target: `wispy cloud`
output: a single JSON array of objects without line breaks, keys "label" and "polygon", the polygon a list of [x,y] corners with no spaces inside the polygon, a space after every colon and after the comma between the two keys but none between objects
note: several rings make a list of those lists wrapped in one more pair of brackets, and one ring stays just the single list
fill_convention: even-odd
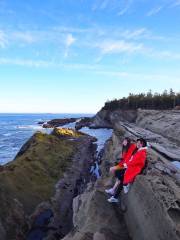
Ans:
[{"label": "wispy cloud", "polygon": [[101,10],[102,9],[108,8],[107,7],[109,3],[109,0],[106,0],[102,1],[102,2],[100,6]]},{"label": "wispy cloud", "polygon": [[124,37],[126,39],[137,39],[144,38],[146,35],[146,38],[149,34],[149,31],[145,28],[137,28],[139,29],[131,30],[125,30],[121,32],[122,37]]},{"label": "wispy cloud", "polygon": [[23,42],[29,44],[31,44],[37,41],[38,39],[37,40],[37,35],[36,35],[31,32],[24,32],[16,31],[11,33],[13,34],[11,35],[12,39]]},{"label": "wispy cloud", "polygon": [[126,42],[122,40],[120,41],[116,41],[108,40],[110,41],[105,41],[97,44],[94,46],[100,49],[102,54],[104,55],[109,54],[126,53],[131,54],[139,51],[142,50],[143,47],[142,44],[138,44],[130,42]]},{"label": "wispy cloud", "polygon": [[176,52],[169,51],[165,50],[159,51],[154,50],[147,52],[147,56],[148,55],[152,57],[154,57],[159,59],[168,60],[166,61],[173,60],[180,60],[180,53]]},{"label": "wispy cloud", "polygon": [[66,38],[66,42],[65,43],[67,47],[69,47],[77,40],[71,35],[73,34],[68,34]]},{"label": "wispy cloud", "polygon": [[175,7],[180,6],[180,0],[177,0],[173,2],[171,6],[171,7]]},{"label": "wispy cloud", "polygon": [[[39,52],[37,58],[44,58],[43,51],[39,51],[40,44],[50,44],[52,50],[47,50],[49,53],[44,54],[50,58],[50,52],[50,51],[54,51],[54,59],[58,59],[63,61],[63,57],[66,58],[71,56],[76,57],[78,53],[82,54],[86,51],[91,51],[94,61],[99,62],[108,55],[120,54],[125,57],[130,57],[137,54],[152,58],[163,59],[169,58],[171,60],[179,59],[179,53],[177,52],[163,50],[163,44],[161,47],[162,50],[156,49],[156,41],[165,43],[169,41],[173,42],[174,40],[163,36],[159,36],[155,34],[148,29],[144,27],[129,29],[127,29],[112,27],[107,28],[96,25],[95,27],[81,28],[82,27],[77,28],[60,26],[49,28],[45,30],[12,30],[11,29],[0,31],[0,48],[4,48],[12,45],[16,47],[24,46],[27,44],[33,44],[34,51]],[[40,61],[39,65],[43,65],[45,63]],[[18,62],[18,64],[23,64],[23,62]],[[31,62],[25,63],[31,65]]]},{"label": "wispy cloud", "polygon": [[7,46],[8,42],[6,34],[5,35],[4,31],[0,30],[0,48],[5,48]]},{"label": "wispy cloud", "polygon": [[119,10],[118,15],[121,16],[125,14],[129,9],[133,1],[132,0],[128,0],[125,2],[125,6],[121,9]]},{"label": "wispy cloud", "polygon": [[106,55],[119,55],[124,54],[124,56],[133,56],[134,54],[156,59],[156,60],[160,59],[165,61],[180,60],[180,53],[171,51],[164,50],[160,50],[149,46],[143,43],[134,41],[128,41],[122,40],[118,41],[112,40],[106,40],[102,42],[100,42],[95,44],[94,47],[100,50],[100,54],[96,60],[96,62],[100,62]]},{"label": "wispy cloud", "polygon": [[95,0],[93,4],[92,9],[93,11],[104,10],[112,11],[116,12],[116,14],[120,16],[125,14],[129,9],[130,7],[133,2],[133,0],[102,0],[104,1],[100,0]]},{"label": "wispy cloud", "polygon": [[64,57],[67,58],[69,53],[69,50],[70,46],[77,40],[71,35],[73,34],[68,34],[65,40],[65,50]]},{"label": "wispy cloud", "polygon": [[[110,77],[118,79],[124,79],[132,81],[136,80],[141,81],[150,81],[155,83],[158,81],[162,81],[162,83],[170,81],[169,82],[172,84],[179,84],[180,76],[180,75],[174,74],[169,75],[167,74],[163,74],[162,72],[153,74],[129,71],[119,71],[115,69],[112,70],[112,65],[109,69],[105,66],[98,64],[75,64],[76,63],[68,64],[63,64],[57,63],[50,61],[27,59],[20,59],[0,58],[0,65],[14,65],[22,67],[39,68],[56,68],[64,70],[76,70],[87,71],[91,73]],[[180,54],[178,57],[180,58]]]},{"label": "wispy cloud", "polygon": [[56,66],[53,62],[41,60],[24,59],[18,58],[0,58],[0,64],[3,65],[11,65],[30,67],[37,67],[35,68],[44,67],[54,67]]},{"label": "wispy cloud", "polygon": [[149,17],[153,15],[155,15],[159,13],[164,7],[163,6],[160,6],[156,7],[150,10],[146,15]]}]

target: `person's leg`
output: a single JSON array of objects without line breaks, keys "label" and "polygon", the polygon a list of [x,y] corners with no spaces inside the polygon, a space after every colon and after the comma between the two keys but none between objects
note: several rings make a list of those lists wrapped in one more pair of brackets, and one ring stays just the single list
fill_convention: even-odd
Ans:
[{"label": "person's leg", "polygon": [[114,198],[118,198],[118,197],[120,194],[123,188],[123,181],[124,180],[120,181],[120,183],[117,188],[114,195]]},{"label": "person's leg", "polygon": [[114,195],[116,189],[119,185],[120,184],[121,174],[122,170],[118,169],[119,170],[115,170],[114,172],[115,178],[116,176],[116,181],[113,187],[109,189],[106,189],[105,192],[109,194]]},{"label": "person's leg", "polygon": [[113,191],[117,190],[116,189],[119,185],[120,184],[120,180],[118,179],[116,179],[116,181],[113,187]]},{"label": "person's leg", "polygon": [[114,195],[110,198],[107,200],[110,202],[118,202],[118,197],[120,194],[123,188],[123,182],[125,170],[124,168],[123,170],[120,170],[122,171],[118,173],[118,175],[119,183]]}]

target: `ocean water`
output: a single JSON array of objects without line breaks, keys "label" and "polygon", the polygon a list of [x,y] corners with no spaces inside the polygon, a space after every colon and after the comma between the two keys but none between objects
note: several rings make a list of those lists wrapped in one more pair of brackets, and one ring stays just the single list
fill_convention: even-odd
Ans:
[{"label": "ocean water", "polygon": [[[78,118],[87,116],[88,117],[93,115],[87,114],[0,114],[0,165],[2,165],[12,161],[24,143],[37,131],[41,131],[49,133],[52,129],[44,129],[37,123],[40,121],[47,121],[56,118],[68,118],[73,117]],[[99,129],[95,130],[95,129],[84,128],[80,130],[98,138],[97,145],[98,143],[98,152],[104,146],[104,142],[111,136],[113,130],[107,129]],[[71,123],[63,126],[70,127],[74,128],[75,123]]]},{"label": "ocean water", "polygon": [[[83,127],[80,131],[97,138],[97,152],[98,154],[103,147],[104,147],[104,143],[111,137],[113,130],[111,129],[102,128],[98,129],[91,129],[87,127]],[[75,123],[70,123],[65,125],[62,127],[73,128],[74,130],[75,126]]]},{"label": "ocean water", "polygon": [[0,165],[4,164],[14,159],[15,155],[16,155],[23,144],[37,131],[41,131],[48,132],[49,130],[44,129],[36,123],[40,121],[47,121],[56,118],[62,118],[77,117],[90,116],[92,115],[84,114],[0,114]]}]

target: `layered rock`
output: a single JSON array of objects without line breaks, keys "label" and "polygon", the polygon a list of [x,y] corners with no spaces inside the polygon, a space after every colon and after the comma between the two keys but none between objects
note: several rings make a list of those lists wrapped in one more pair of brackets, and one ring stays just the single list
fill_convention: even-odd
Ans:
[{"label": "layered rock", "polygon": [[180,111],[170,110],[172,111],[163,111],[143,110],[139,110],[137,115],[136,124],[141,127],[142,127],[151,131],[159,134],[175,142],[179,145],[180,145]]},{"label": "layered rock", "polygon": [[[176,168],[164,158],[149,148],[148,153],[148,165],[145,172],[137,177],[135,181],[131,186],[130,190],[127,195],[121,194],[121,206],[124,211],[125,209],[125,217],[127,226],[131,237],[135,240],[147,240],[172,239],[176,240],[180,238],[180,193],[179,170]],[[104,165],[103,169],[105,176],[109,176],[107,171],[109,159],[111,159],[113,163],[117,158],[120,140],[119,135],[113,134],[112,140],[109,145],[105,153],[104,160],[103,159]],[[128,133],[131,138],[135,138],[135,136]],[[109,181],[107,177],[107,183]]]},{"label": "layered rock", "polygon": [[112,178],[109,174],[109,167],[113,165],[119,156],[121,150],[120,146],[123,139],[126,135],[136,140],[136,137],[133,133],[129,132],[122,126],[117,130],[115,130],[111,138],[106,144],[103,155],[101,168],[102,174],[101,179],[97,181],[95,185],[89,185],[89,186],[84,193],[76,197],[73,202],[73,218],[74,230],[69,233],[63,240],[82,240],[97,239],[110,240],[123,239],[144,240],[152,240],[167,239],[178,240],[180,237],[180,231],[179,227],[180,221],[180,183],[179,179],[180,173],[178,169],[173,166],[170,162],[151,148],[148,151],[148,165],[145,171],[139,175],[131,186],[127,196],[122,191],[120,198],[120,203],[116,204],[111,204],[107,202],[108,195],[106,194],[104,190],[113,184]]}]

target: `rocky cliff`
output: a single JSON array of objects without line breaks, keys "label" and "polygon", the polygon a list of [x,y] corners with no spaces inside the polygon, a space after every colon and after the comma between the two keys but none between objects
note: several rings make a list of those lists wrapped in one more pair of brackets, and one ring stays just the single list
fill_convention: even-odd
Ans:
[{"label": "rocky cliff", "polygon": [[70,211],[73,197],[77,195],[88,180],[87,179],[87,172],[89,168],[89,164],[93,161],[95,149],[92,144],[95,138],[68,129],[66,130],[54,130],[53,134],[49,134],[49,135],[38,132],[22,147],[15,160],[1,167],[0,172],[0,200],[1,204],[0,213],[0,239],[5,239],[9,240],[14,239],[26,239],[28,233],[33,223],[33,218],[35,219],[40,212],[50,208],[53,212],[54,217],[53,219],[54,223],[50,226],[57,231],[53,231],[62,236],[66,234],[71,229],[72,221],[72,211]]},{"label": "rocky cliff", "polygon": [[[87,125],[92,128],[113,128],[112,137],[106,143],[100,160],[102,176],[95,182],[90,181],[89,174],[90,165],[95,159],[95,139],[82,133],[67,129],[60,130],[55,128],[50,135],[36,133],[22,148],[14,161],[0,168],[0,200],[2,204],[0,211],[0,239],[29,239],[34,239],[37,230],[44,234],[42,239],[51,240],[63,239],[68,240],[153,240],[162,240],[167,239],[176,240],[180,239],[180,171],[170,161],[179,160],[179,125],[180,115],[179,111],[146,111],[142,110],[134,111],[125,111],[119,110],[113,111],[101,110],[94,118],[78,121],[78,129]],[[148,141],[150,146],[148,150],[148,164],[146,170],[136,178],[127,195],[122,192],[119,204],[111,204],[107,202],[108,195],[103,191],[112,185],[115,179],[109,175],[109,167],[115,163],[120,154],[122,140],[126,135],[135,140],[138,137],[145,137]],[[45,211],[49,211],[51,218],[45,225],[37,225],[37,218]]]},{"label": "rocky cliff", "polygon": [[[180,239],[180,171],[169,160],[173,161],[175,159],[179,160],[179,133],[180,111],[155,111],[151,110],[126,111],[118,110],[111,112],[112,111],[101,110],[92,120],[92,125],[94,128],[103,127],[110,127],[114,128],[114,132],[110,141],[107,142],[102,159],[101,169],[103,173],[101,179],[97,181],[93,188],[91,185],[87,191],[74,199],[74,214],[73,221],[75,230],[66,236],[65,240],[86,239],[101,239],[105,240],[116,239],[126,239],[141,240]],[[143,174],[139,175],[131,186],[130,190],[127,195],[122,193],[120,199],[120,204],[108,204],[107,201],[108,196],[104,193],[105,188],[111,186],[113,182],[113,178],[109,174],[109,167],[113,165],[120,153],[120,148],[122,140],[124,136],[128,136],[135,140],[138,136],[147,138],[151,147],[148,150],[148,165]]]},{"label": "rocky cliff", "polygon": [[117,133],[115,130],[111,139],[107,142],[102,160],[101,169],[103,173],[101,179],[96,182],[94,186],[91,183],[84,193],[76,197],[73,202],[73,218],[74,230],[69,233],[63,240],[87,240],[91,239],[114,240],[119,239],[148,240],[172,239],[176,240],[180,239],[180,182],[178,181],[180,173],[177,169],[164,158],[151,149],[148,150],[148,165],[143,174],[139,175],[131,186],[130,190],[127,195],[122,193],[120,197],[120,203],[116,204],[111,204],[107,202],[108,195],[104,192],[105,188],[112,186],[114,179],[109,174],[109,167],[113,165],[120,153],[120,148],[122,140],[125,136],[129,136],[135,140],[135,136],[128,132],[122,126]]}]

